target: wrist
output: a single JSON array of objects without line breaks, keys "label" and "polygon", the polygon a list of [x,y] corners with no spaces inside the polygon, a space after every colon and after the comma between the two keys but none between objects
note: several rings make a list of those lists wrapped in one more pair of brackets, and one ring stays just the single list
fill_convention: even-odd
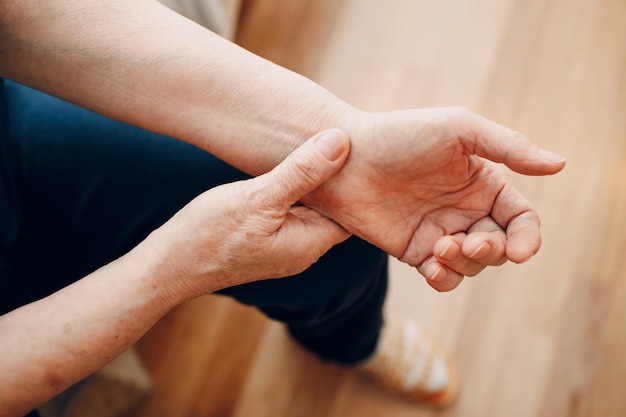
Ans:
[{"label": "wrist", "polygon": [[207,241],[202,235],[197,233],[197,225],[193,222],[188,222],[183,219],[189,218],[191,212],[187,211],[185,216],[178,214],[153,232],[130,252],[126,255],[134,264],[147,289],[154,292],[155,297],[159,297],[163,303],[171,308],[197,297],[212,293],[224,288],[236,284],[230,281],[231,276],[213,252],[209,250],[214,244]]},{"label": "wrist", "polygon": [[350,140],[350,153],[346,162],[340,171],[330,179],[302,198],[301,202],[307,206],[340,223],[341,209],[352,193],[358,191],[350,188],[350,176],[359,176],[359,167],[370,146],[366,141],[372,134],[373,128],[371,113],[352,108],[350,108],[334,120],[336,127],[344,131]]},{"label": "wrist", "polygon": [[130,269],[133,277],[138,285],[138,292],[156,300],[166,311],[193,298],[190,290],[181,284],[185,275],[185,266],[178,262],[175,251],[175,242],[171,241],[169,236],[163,236],[161,229],[157,229],[128,253],[116,261],[124,264],[124,268]]},{"label": "wrist", "polygon": [[[345,131],[353,124],[353,120],[358,119],[360,112],[355,108],[313,82],[297,74],[289,73],[295,79],[283,86],[284,91],[274,91],[274,98],[262,106],[265,110],[256,115],[254,120],[244,120],[238,125],[247,128],[256,125],[258,129],[254,134],[259,140],[250,147],[254,151],[249,154],[247,149],[239,150],[236,158],[222,158],[253,176],[258,176],[271,170],[281,162],[290,154],[310,138],[322,131],[333,128],[338,128]],[[249,137],[249,133],[245,132],[240,136]]]}]

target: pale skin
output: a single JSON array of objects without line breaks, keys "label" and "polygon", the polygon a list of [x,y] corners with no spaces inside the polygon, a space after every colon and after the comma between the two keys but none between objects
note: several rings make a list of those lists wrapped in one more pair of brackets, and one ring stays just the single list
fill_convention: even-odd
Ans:
[{"label": "pale skin", "polygon": [[315,210],[294,203],[338,171],[346,161],[349,151],[349,139],[337,129],[321,133],[304,144],[273,170],[256,178],[214,188],[197,197],[126,255],[50,296],[0,316],[0,371],[5,377],[0,388],[0,416],[20,416],[103,366],[134,343],[163,315],[177,305],[193,298],[231,286],[264,279],[295,275],[307,268],[334,245],[348,238],[350,233]]},{"label": "pale skin", "polygon": [[[359,111],[309,80],[239,48],[150,0],[123,1],[115,0],[15,1],[0,0],[0,75],[47,92],[110,117],[192,143],[255,177],[270,171],[286,182],[293,172],[279,164],[310,137],[326,129],[338,128],[347,134],[331,133],[343,145],[321,176],[289,195],[277,194],[270,203],[248,198],[268,183],[261,178],[215,190],[210,201],[201,197],[155,233],[175,243],[190,224],[222,225],[225,221],[199,216],[204,203],[224,208],[224,215],[240,215],[232,225],[255,224],[277,239],[281,231],[304,230],[321,241],[312,259],[300,257],[315,239],[306,239],[290,259],[299,259],[298,269],[306,267],[329,248],[353,233],[417,268],[432,287],[443,292],[455,288],[466,275],[475,275],[488,265],[527,261],[540,247],[539,217],[530,204],[493,167],[491,160],[526,175],[550,175],[563,169],[565,158],[540,150],[521,134],[460,108],[422,109],[377,113]],[[131,344],[170,308],[193,297],[243,282],[287,274],[283,252],[260,253],[254,271],[262,265],[266,274],[236,274],[232,261],[261,243],[254,234],[235,243],[229,252],[200,257],[207,262],[196,262],[198,252],[211,247],[205,236],[193,234],[183,242],[188,251],[176,251],[149,238],[124,257],[54,295],[3,316],[0,320],[0,375],[22,375],[0,387],[0,415],[19,415],[95,370]],[[305,172],[316,166],[315,147],[304,148]],[[288,207],[298,199],[314,210]],[[237,212],[241,201],[253,201]],[[51,346],[43,353],[36,346]]]}]

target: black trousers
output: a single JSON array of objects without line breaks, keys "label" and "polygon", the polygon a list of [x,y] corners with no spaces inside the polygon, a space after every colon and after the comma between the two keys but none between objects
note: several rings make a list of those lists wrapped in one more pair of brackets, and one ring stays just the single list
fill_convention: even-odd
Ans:
[{"label": "black trousers", "polygon": [[[5,80],[0,81],[0,313],[5,313],[19,306],[39,299],[77,280],[128,251],[199,193],[217,185],[247,178],[244,174],[202,150],[177,140],[113,121],[45,94]],[[334,248],[314,265],[302,274],[284,279],[263,281],[230,288],[220,293],[257,307],[270,317],[285,323],[296,340],[323,358],[349,364],[364,360],[374,351],[382,322],[382,308],[387,288],[387,255],[364,241],[354,237]]]}]

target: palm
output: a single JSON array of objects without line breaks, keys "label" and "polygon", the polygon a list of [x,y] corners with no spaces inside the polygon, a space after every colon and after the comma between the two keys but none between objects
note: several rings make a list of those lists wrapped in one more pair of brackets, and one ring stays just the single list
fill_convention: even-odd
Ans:
[{"label": "palm", "polygon": [[[477,131],[458,129],[462,125],[449,110],[428,109],[386,113],[373,116],[367,129],[351,132],[352,148],[350,159],[341,172],[313,194],[316,206],[347,229],[391,254],[412,265],[420,265],[433,251],[433,247],[440,237],[466,231],[478,221],[490,215],[504,230],[514,217],[527,213],[535,213],[529,203],[506,183],[504,176],[495,171],[491,162],[477,156],[478,139],[468,140]],[[543,173],[560,169],[542,167]]]}]

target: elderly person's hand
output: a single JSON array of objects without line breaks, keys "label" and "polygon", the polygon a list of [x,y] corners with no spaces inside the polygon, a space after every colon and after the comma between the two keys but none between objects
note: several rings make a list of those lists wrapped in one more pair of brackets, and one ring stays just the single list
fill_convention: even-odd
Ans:
[{"label": "elderly person's hand", "polygon": [[339,171],[348,156],[350,143],[345,133],[335,128],[318,134],[298,148],[273,170],[256,178],[224,185],[212,189],[195,198],[171,219],[149,236],[145,242],[156,255],[156,259],[162,263],[162,271],[167,271],[163,285],[170,285],[176,291],[183,289],[183,298],[193,297],[228,287],[256,280],[294,275],[306,269],[334,245],[348,238],[350,233],[316,211],[296,203],[301,198]]},{"label": "elderly person's hand", "polygon": [[257,178],[216,187],[198,196],[127,254],[49,296],[0,316],[0,332],[7,337],[0,338],[0,375],[13,375],[0,386],[0,416],[17,416],[22,415],[98,369],[131,345],[160,318],[174,307],[190,299],[227,287],[261,279],[292,275],[304,270],[335,244],[347,239],[349,232],[312,209],[295,205],[298,200],[340,170],[349,153],[350,142],[343,132],[335,129],[318,134],[298,148],[271,171]]},{"label": "elderly person's hand", "polygon": [[492,122],[464,109],[443,108],[399,111],[386,113],[362,113],[346,130],[351,139],[352,149],[350,157],[341,173],[306,197],[305,201],[339,223],[353,233],[367,240],[408,264],[415,266],[435,289],[446,291],[455,288],[465,275],[475,275],[487,265],[499,265],[508,260],[518,263],[528,260],[540,248],[539,216],[528,201],[506,181],[489,160],[504,164],[514,171],[528,175],[548,175],[559,171],[566,165],[563,157],[540,150],[521,134]]},{"label": "elderly person's hand", "polygon": [[337,127],[347,133],[354,149],[341,174],[302,200],[351,232],[417,268],[437,290],[448,290],[456,287],[464,275],[474,275],[487,265],[526,261],[540,246],[539,217],[528,202],[486,160],[501,162],[521,174],[540,175],[557,173],[566,163],[562,157],[543,153],[519,134],[462,109],[429,109],[376,113],[361,112],[310,80],[258,57],[174,13],[155,0],[127,2],[121,0],[68,2],[47,0],[41,3],[3,1],[7,4],[0,16],[0,75],[55,95],[117,120],[183,140],[209,152],[225,162],[253,176],[268,172],[310,136],[325,129]]}]

